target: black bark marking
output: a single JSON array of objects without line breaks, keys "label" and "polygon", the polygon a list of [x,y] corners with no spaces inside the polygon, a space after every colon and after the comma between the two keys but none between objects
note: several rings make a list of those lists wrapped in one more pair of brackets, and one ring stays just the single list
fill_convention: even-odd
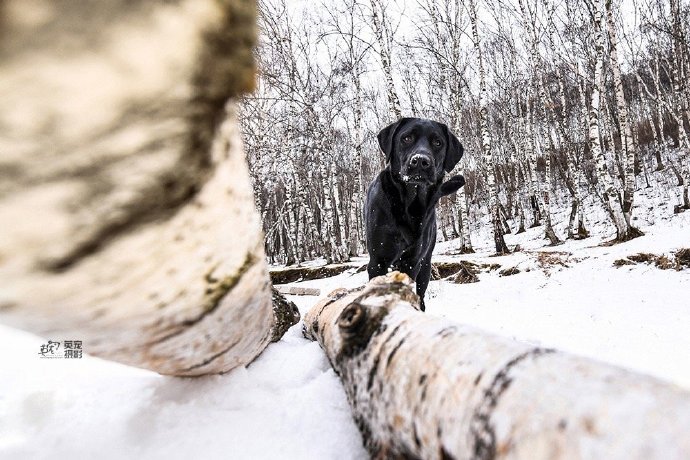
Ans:
[{"label": "black bark marking", "polygon": [[182,372],[185,372],[205,366],[226,353],[239,343],[241,339],[238,339],[225,348],[219,352],[207,358],[201,362],[197,364],[188,367],[182,370]]},{"label": "black bark marking", "polygon": [[391,332],[382,344],[382,349],[387,346],[387,345],[396,334],[402,325],[403,324],[398,324]]},{"label": "black bark marking", "polygon": [[535,358],[542,355],[555,352],[552,349],[534,348],[517,356],[506,363],[503,367],[495,376],[490,386],[484,392],[484,396],[480,404],[476,409],[472,417],[470,429],[472,438],[474,439],[472,460],[490,460],[496,458],[496,443],[494,427],[491,422],[491,416],[501,397],[511,384],[513,379],[509,374],[514,367],[523,361],[530,358]]},{"label": "black bark marking", "polygon": [[211,288],[206,292],[202,312],[195,317],[181,321],[171,326],[175,328],[174,331],[152,341],[148,345],[156,344],[177,336],[188,330],[216,311],[220,305],[222,300],[237,286],[243,277],[254,265],[258,260],[251,252],[247,252],[243,263],[235,274],[226,277],[220,280]]},{"label": "black bark marking", "polygon": [[414,440],[415,444],[418,449],[421,448],[421,442],[418,434],[417,427],[415,422],[413,422],[413,428]]},{"label": "black bark marking", "polygon": [[391,363],[393,358],[405,341],[410,334],[410,332],[406,333],[401,339],[395,346],[389,355],[387,359],[386,368],[388,368],[389,367]]},{"label": "black bark marking", "polygon": [[483,375],[483,373],[479,373],[481,374],[478,374],[474,382],[475,387],[477,385],[478,385]]},{"label": "black bark marking", "polygon": [[373,385],[374,379],[379,366],[380,358],[383,349],[381,349],[381,350],[376,356],[372,367],[369,372],[368,376],[367,387],[367,391],[370,391]]},{"label": "black bark marking", "polygon": [[440,458],[443,460],[455,460],[455,457],[448,452],[443,445],[442,447],[441,445],[440,452]]},{"label": "black bark marking", "polygon": [[[396,332],[400,326],[399,324],[392,332],[384,341],[381,345],[378,352],[376,356],[372,367],[369,373],[367,385],[367,390],[371,390],[373,386],[373,382],[380,362],[381,355],[384,354],[386,346],[392,337]],[[372,337],[379,335],[386,331],[388,327],[386,324],[382,324],[374,333]]]},{"label": "black bark marking", "polygon": [[457,326],[447,326],[437,332],[436,335],[437,335],[443,338],[447,337],[453,334],[458,329]]},{"label": "black bark marking", "polygon": [[315,317],[318,319],[321,315],[325,309],[325,308],[349,294],[347,291],[341,291],[343,292],[338,292],[334,295],[332,297],[328,297],[328,299],[321,308]]}]

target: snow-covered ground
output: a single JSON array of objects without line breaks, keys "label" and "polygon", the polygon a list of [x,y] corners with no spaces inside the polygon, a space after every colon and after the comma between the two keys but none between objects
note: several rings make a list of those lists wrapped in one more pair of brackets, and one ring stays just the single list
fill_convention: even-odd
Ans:
[{"label": "snow-covered ground", "polygon": [[[272,345],[250,366],[225,375],[195,379],[170,378],[85,356],[81,359],[39,359],[38,352],[45,339],[0,326],[0,459],[114,458],[351,459],[367,458],[339,382],[317,344],[301,338],[301,323],[293,327],[280,342]],[[489,236],[476,238],[476,254],[451,257],[456,242],[439,243],[435,260],[466,260],[478,263],[498,263],[503,268],[517,267],[521,272],[511,276],[500,276],[497,270],[479,273],[479,283],[458,285],[434,280],[428,290],[428,314],[440,315],[499,334],[568,351],[650,374],[690,390],[690,270],[662,270],[647,264],[613,267],[614,260],[641,252],[668,253],[690,245],[690,212],[671,217],[666,211],[638,222],[647,235],[616,246],[601,246],[602,236],[545,249],[540,227],[519,235],[507,235],[509,246],[520,244],[523,250],[508,256],[492,257]],[[320,288],[323,295],[335,287],[354,287],[366,282],[367,275],[354,269],[332,278],[303,282],[298,285]],[[316,302],[316,297],[291,296],[303,313]],[[604,225],[603,216],[593,215],[590,226]],[[638,205],[646,206],[643,196]]]}]

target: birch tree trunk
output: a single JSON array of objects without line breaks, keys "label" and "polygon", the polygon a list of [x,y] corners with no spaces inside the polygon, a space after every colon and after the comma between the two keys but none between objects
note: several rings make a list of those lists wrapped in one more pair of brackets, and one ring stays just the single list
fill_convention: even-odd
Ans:
[{"label": "birch tree trunk", "polygon": [[336,237],[335,212],[333,200],[330,191],[329,182],[329,168],[326,160],[322,160],[320,163],[320,177],[323,200],[323,206],[321,209],[321,218],[320,222],[321,226],[321,237],[325,239],[325,251],[324,255],[328,264],[333,263],[337,263],[341,261],[340,249]]},{"label": "birch tree trunk", "polygon": [[383,69],[386,88],[387,99],[391,116],[396,120],[402,117],[402,112],[398,95],[393,79],[391,59],[392,59],[392,53],[391,49],[392,45],[392,32],[386,19],[384,3],[380,0],[370,0],[374,32],[379,48],[379,55]]},{"label": "birch tree trunk", "polygon": [[605,209],[616,228],[616,241],[626,241],[640,235],[635,228],[628,225],[623,213],[621,200],[608,168],[605,155],[601,145],[599,124],[600,112],[600,100],[604,82],[604,40],[600,0],[592,0],[592,4],[596,55],[594,83],[591,98],[591,104],[589,112],[589,134],[592,153],[595,160],[599,180],[601,184],[599,194]]},{"label": "birch tree trunk", "polygon": [[[585,227],[580,186],[580,180],[581,168],[578,168],[575,162],[576,156],[576,152],[568,148],[565,153],[566,167],[565,175],[567,187],[572,196],[571,211],[567,233],[567,238],[580,239],[588,238],[589,234]],[[566,107],[567,102],[566,100],[564,78],[562,69],[560,67],[556,73],[559,86],[559,94],[561,109],[560,113],[557,117],[561,141],[563,145],[572,145],[571,139],[565,126],[567,118]],[[586,101],[581,96],[581,103]]]},{"label": "birch tree trunk", "polygon": [[310,310],[305,317],[304,336],[319,342],[343,384],[356,423],[372,458],[475,459],[606,459],[610,460],[685,459],[690,456],[690,394],[657,380],[604,364],[492,335],[420,312],[413,282],[404,274],[395,272],[374,279],[363,289],[334,291]]},{"label": "birch tree trunk", "polygon": [[[525,7],[523,0],[519,0],[518,3],[522,18],[523,24],[529,37],[529,52],[531,67],[533,70],[532,78],[542,104],[542,109],[545,119],[548,119],[546,92],[542,79],[542,67],[541,59],[538,48],[539,43],[535,26],[533,22],[534,18],[530,17]],[[551,246],[563,243],[558,237],[553,229],[550,210],[551,195],[550,186],[551,165],[550,156],[550,152],[545,152],[544,156],[546,167],[543,181],[538,181],[537,188],[539,192],[537,201],[540,207],[540,212],[544,218],[544,223],[545,237],[549,239]],[[533,111],[530,109],[530,118],[532,138],[536,137],[533,128],[535,124]],[[535,178],[539,178],[536,169],[536,156],[534,159],[535,171]],[[536,15],[536,10],[530,12]],[[532,145],[536,144],[532,141]]]},{"label": "birch tree trunk", "polygon": [[536,173],[536,158],[534,152],[534,143],[530,128],[531,110],[529,94],[525,94],[524,99],[526,114],[522,109],[522,104],[518,96],[518,111],[519,115],[518,122],[519,144],[523,147],[523,166],[525,182],[527,184],[528,200],[532,216],[531,228],[541,225],[541,213],[538,198],[537,200],[538,187],[538,179]]},{"label": "birch tree trunk", "polygon": [[477,25],[476,0],[471,0],[468,5],[472,31],[472,37],[473,45],[477,58],[480,80],[480,92],[479,99],[482,146],[486,165],[487,186],[489,191],[489,210],[493,226],[493,232],[496,254],[508,254],[510,251],[505,243],[503,230],[501,225],[499,203],[495,175],[495,161],[492,154],[491,141],[488,125],[487,93],[483,60],[479,38]]},{"label": "birch tree trunk", "polygon": [[[632,134],[632,128],[629,120],[627,103],[626,103],[620,67],[618,59],[618,51],[616,26],[613,15],[613,11],[612,0],[605,0],[606,18],[610,52],[610,59],[614,83],[618,116],[618,122],[624,161],[624,182],[623,205],[623,213],[628,226],[632,228],[632,214],[634,195],[636,184],[636,179],[634,168],[636,149]],[[642,233],[635,229],[641,235]]]},{"label": "birch tree trunk", "polygon": [[[589,234],[585,227],[580,188],[580,179],[581,169],[576,166],[577,149],[572,141],[573,136],[566,127],[568,117],[566,92],[565,87],[565,78],[562,65],[558,65],[556,70],[560,107],[560,111],[554,110],[560,143],[565,155],[565,181],[572,198],[571,205],[571,210],[567,232],[567,238],[578,239],[588,238]],[[551,18],[548,22],[547,30],[551,47],[554,54],[559,52],[555,49],[556,39],[555,21],[553,19],[555,4],[548,5],[546,1],[544,3],[547,8],[547,16]],[[582,107],[586,109],[586,101],[583,94],[579,94]],[[555,101],[551,99],[551,106],[556,107]],[[576,87],[580,89],[578,80]]]},{"label": "birch tree trunk", "polygon": [[334,223],[337,227],[334,232],[337,237],[337,248],[338,262],[341,262],[349,260],[349,252],[347,248],[347,236],[345,230],[344,217],[345,213],[343,212],[344,208],[341,198],[339,188],[339,175],[335,164],[332,160],[330,163],[330,173],[329,177],[330,193],[332,195]]},{"label": "birch tree trunk", "polygon": [[[59,10],[48,3],[23,5],[19,0],[3,11],[3,45],[0,51],[0,124],[8,135],[0,140],[3,161],[20,171],[0,198],[0,278],[0,321],[53,339],[82,340],[85,353],[166,374],[195,375],[225,372],[252,361],[279,332],[272,311],[270,285],[264,258],[263,241],[236,122],[234,103],[226,107],[227,99],[254,88],[253,56],[255,4],[251,1],[113,2],[61,2]],[[31,8],[34,22],[18,12]]]},{"label": "birch tree trunk", "polygon": [[[687,89],[688,88],[687,77],[685,74],[685,63],[686,53],[683,52],[683,47],[687,47],[687,43],[684,36],[684,29],[681,24],[681,15],[680,0],[669,0],[671,13],[672,29],[672,37],[674,53],[674,61],[672,66],[673,82],[673,88],[675,103],[669,110],[678,125],[678,132],[681,143],[690,155],[690,141],[683,122],[683,111],[690,125],[690,96]],[[690,209],[690,199],[689,195],[690,177],[690,167],[687,166],[687,159],[685,164],[680,164],[681,168],[683,180],[683,209]],[[684,111],[683,109],[684,102],[686,106]]]},{"label": "birch tree trunk", "polygon": [[681,121],[678,128],[680,134],[681,130],[687,139],[688,136],[682,121],[684,114],[690,124],[690,94],[688,94],[688,87],[685,61],[687,56],[686,53],[688,45],[684,35],[683,19],[681,16],[681,0],[669,0],[670,11],[671,15],[671,27],[672,31],[671,35],[673,44],[673,62],[671,66],[673,78],[673,89],[675,97],[675,109],[678,117]]},{"label": "birch tree trunk", "polygon": [[[459,221],[460,238],[461,242],[460,252],[464,254],[469,253],[474,253],[471,240],[469,214],[467,202],[466,187],[461,187],[456,193],[457,210]],[[460,133],[462,129],[460,123],[460,117],[461,109],[459,100],[456,100],[454,107],[453,133]]]},{"label": "birch tree trunk", "polygon": [[363,239],[363,232],[360,223],[360,218],[364,201],[364,190],[362,176],[362,170],[364,133],[362,121],[363,111],[361,80],[360,74],[355,71],[354,82],[355,93],[354,108],[354,164],[356,169],[353,179],[353,189],[352,194],[353,198],[350,204],[350,236],[349,256],[358,256],[362,251],[364,247],[361,243]]}]

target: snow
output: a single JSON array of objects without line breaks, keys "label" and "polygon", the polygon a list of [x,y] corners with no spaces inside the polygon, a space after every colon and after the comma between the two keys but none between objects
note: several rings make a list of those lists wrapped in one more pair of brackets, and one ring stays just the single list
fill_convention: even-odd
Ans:
[{"label": "snow", "polygon": [[191,458],[273,459],[277,458],[328,459],[362,459],[367,457],[361,445],[361,438],[351,418],[344,392],[317,343],[301,338],[301,327],[293,327],[279,344],[272,345],[248,368],[237,369],[225,375],[191,379],[171,378],[87,356],[81,359],[41,359],[37,353],[45,340],[29,334],[0,326],[0,349],[5,350],[0,381],[0,459],[97,458],[101,459],[132,458],[168,459]]},{"label": "snow", "polygon": [[[0,383],[0,459],[47,458],[187,458],[191,457],[249,459],[295,458],[308,459],[367,459],[338,379],[317,344],[301,338],[301,323],[293,327],[280,342],[272,345],[251,365],[224,375],[193,379],[171,378],[86,356],[82,359],[40,359],[38,352],[45,339],[0,325],[0,349],[4,351]],[[560,349],[645,373],[690,390],[690,270],[661,270],[647,263],[614,268],[613,261],[639,252],[668,253],[690,245],[690,212],[674,216],[659,203],[641,194],[636,206],[652,208],[651,215],[639,221],[645,236],[620,245],[602,246],[607,237],[598,236],[545,248],[541,226],[519,235],[506,235],[509,246],[520,245],[524,250],[507,256],[491,257],[491,237],[473,234],[476,254],[452,256],[458,241],[438,243],[435,260],[461,260],[519,268],[520,273],[501,277],[498,270],[480,272],[478,283],[457,285],[444,281],[431,281],[427,297],[428,314],[439,315],[504,336]],[[320,288],[323,296],[336,287],[356,287],[367,281],[367,272],[355,272],[367,259],[357,258],[349,271],[332,278],[295,283],[300,286]],[[588,225],[597,234],[605,233],[606,218],[591,209]],[[291,296],[303,314],[316,302],[316,296]],[[566,222],[565,215],[558,215],[554,222]],[[563,225],[556,228],[559,235],[565,235]]]}]

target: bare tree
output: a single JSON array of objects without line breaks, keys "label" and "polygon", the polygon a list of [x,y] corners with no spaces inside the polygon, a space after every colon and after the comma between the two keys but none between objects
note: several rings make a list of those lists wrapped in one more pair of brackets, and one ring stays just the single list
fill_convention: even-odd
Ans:
[{"label": "bare tree", "polygon": [[495,173],[496,163],[493,155],[491,143],[491,138],[488,127],[487,88],[481,46],[478,32],[477,19],[476,0],[470,0],[467,5],[471,23],[473,45],[475,50],[479,76],[479,105],[482,147],[486,166],[485,173],[487,178],[487,182],[489,197],[489,210],[493,227],[493,234],[496,253],[501,254],[505,254],[510,252],[505,242],[504,235],[504,231],[501,222],[498,194],[496,184]]}]

